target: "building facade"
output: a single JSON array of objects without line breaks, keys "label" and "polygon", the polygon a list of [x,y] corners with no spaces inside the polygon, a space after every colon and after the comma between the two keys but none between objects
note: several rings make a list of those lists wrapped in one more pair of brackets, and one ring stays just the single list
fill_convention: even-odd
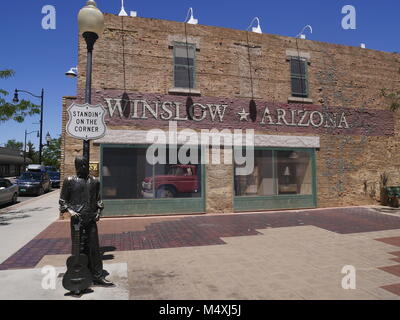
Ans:
[{"label": "building facade", "polygon": [[23,156],[23,151],[8,148],[0,147],[0,177],[15,177],[19,175],[24,172],[24,167],[28,164],[32,163],[32,160],[28,158]]},{"label": "building facade", "polygon": [[[390,103],[382,94],[382,89],[395,90],[400,82],[400,55],[396,54],[294,38],[161,20],[105,14],[106,29],[95,45],[93,60],[92,103],[105,106],[107,131],[104,137],[91,143],[91,167],[101,180],[106,215],[125,215],[199,213],[216,213],[281,209],[343,206],[372,204],[379,200],[382,174],[389,177],[388,185],[400,184],[399,135],[399,114],[389,110]],[[76,97],[63,97],[62,176],[74,174],[74,158],[82,153],[82,142],[64,133],[68,117],[67,108],[73,103],[84,104],[86,46],[83,39],[79,39],[79,72]],[[238,160],[232,138],[234,132],[249,133],[253,130],[254,159],[251,173],[238,174],[245,165]],[[166,163],[150,164],[146,159],[150,143],[148,132],[157,129],[152,137],[160,144],[163,136],[168,143],[154,154]],[[218,136],[227,144],[219,151],[211,149],[201,137],[202,132],[207,138]],[[192,141],[190,148],[181,148],[188,141]],[[220,161],[212,161],[213,156],[220,157]]]}]

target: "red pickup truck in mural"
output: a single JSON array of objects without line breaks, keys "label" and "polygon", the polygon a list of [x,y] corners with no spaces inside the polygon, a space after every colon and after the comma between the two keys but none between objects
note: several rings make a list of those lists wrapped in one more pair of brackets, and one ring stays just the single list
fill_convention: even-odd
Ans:
[{"label": "red pickup truck in mural", "polygon": [[154,189],[156,198],[172,198],[174,197],[188,195],[199,192],[199,181],[197,171],[197,167],[194,165],[184,165],[178,164],[176,165],[170,165],[166,174],[162,175],[157,175],[153,177],[146,177],[142,183],[142,194],[143,198],[154,198],[153,191]]}]

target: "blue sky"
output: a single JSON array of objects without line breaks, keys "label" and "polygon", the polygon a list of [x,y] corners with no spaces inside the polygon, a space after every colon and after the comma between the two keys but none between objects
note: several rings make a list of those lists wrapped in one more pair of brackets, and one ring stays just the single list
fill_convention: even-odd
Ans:
[{"label": "blue sky", "polygon": [[[178,21],[184,21],[189,7],[193,7],[195,18],[199,19],[199,24],[217,26],[245,30],[256,15],[260,18],[263,32],[288,36],[296,36],[307,23],[313,27],[313,35],[307,34],[308,39],[354,46],[358,46],[363,42],[371,49],[393,52],[400,52],[399,43],[400,20],[398,16],[400,9],[400,0],[390,0],[370,1],[364,0],[288,0],[284,1],[262,0],[239,1],[211,0],[196,1],[170,0],[145,1],[125,0],[125,8],[128,13],[132,10],[139,12],[137,16]],[[10,101],[15,88],[27,90],[39,95],[41,88],[45,88],[45,99],[43,137],[49,131],[52,137],[58,137],[61,131],[61,100],[63,95],[75,95],[76,80],[65,77],[64,73],[71,67],[77,65],[77,47],[78,31],[76,17],[79,10],[87,1],[81,0],[19,0],[17,1],[2,1],[0,37],[1,41],[0,60],[0,69],[10,68],[15,70],[16,74],[12,79],[0,80],[0,87],[10,92]],[[0,124],[0,146],[9,139],[24,140],[24,130],[32,131],[39,129],[39,116],[29,117],[21,124],[11,121]],[[341,8],[347,4],[354,5],[357,13],[357,30],[344,30],[341,26],[342,15]],[[41,12],[44,5],[53,5],[56,9],[56,30],[45,30],[40,26],[43,16]],[[98,7],[104,12],[118,14],[121,4],[121,0],[97,0]],[[33,134],[28,137],[38,146],[38,138]],[[31,99],[39,104],[39,100]]]}]

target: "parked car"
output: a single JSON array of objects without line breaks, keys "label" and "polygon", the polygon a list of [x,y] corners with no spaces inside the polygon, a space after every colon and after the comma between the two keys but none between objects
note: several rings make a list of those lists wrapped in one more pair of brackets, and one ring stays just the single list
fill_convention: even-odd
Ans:
[{"label": "parked car", "polygon": [[18,185],[16,184],[11,183],[9,179],[0,178],[0,204],[9,203],[15,203],[17,202],[18,194]]},{"label": "parked car", "polygon": [[41,195],[51,190],[51,183],[48,174],[45,172],[38,172],[26,171],[17,179],[17,183],[19,188],[19,194],[32,194]]},{"label": "parked car", "polygon": [[181,165],[171,165],[166,175],[157,175],[153,177],[146,177],[142,183],[142,194],[143,198],[154,198],[153,191],[153,186],[156,198],[171,198],[175,197],[179,194],[184,194],[197,193],[199,190],[199,184],[197,172],[197,167],[194,165]]},{"label": "parked car", "polygon": [[46,172],[46,170],[45,166],[38,164],[30,164],[28,165],[26,170],[32,172]]},{"label": "parked car", "polygon": [[57,169],[53,166],[45,166],[45,171],[48,172],[57,172]]},{"label": "parked car", "polygon": [[59,188],[60,186],[60,172],[54,171],[49,171],[46,173],[48,173],[51,183],[51,187],[54,188]]}]

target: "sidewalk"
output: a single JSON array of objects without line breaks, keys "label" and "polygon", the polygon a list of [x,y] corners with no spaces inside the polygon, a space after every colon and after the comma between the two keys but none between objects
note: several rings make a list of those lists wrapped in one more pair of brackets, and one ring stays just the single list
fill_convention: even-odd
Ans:
[{"label": "sidewalk", "polygon": [[[80,299],[182,299],[186,300],[197,299],[367,299],[400,299],[400,217],[381,213],[369,207],[338,208],[256,213],[163,217],[105,218],[99,222],[99,234],[105,269],[110,273],[109,278],[117,284],[116,288],[93,288],[94,292],[84,296]],[[68,221],[55,221],[7,259],[0,266],[0,298],[37,299],[69,299],[61,285],[62,274],[65,270],[65,263],[70,251],[69,226]],[[41,268],[48,265],[56,267],[57,283],[55,290],[43,290],[41,283],[43,279]],[[354,266],[356,273],[356,289],[342,289],[343,266]]]},{"label": "sidewalk", "polygon": [[57,190],[52,192],[0,210],[0,243],[2,244],[0,252],[0,264],[7,258],[35,237],[53,222],[58,219],[58,206],[59,190]]}]

